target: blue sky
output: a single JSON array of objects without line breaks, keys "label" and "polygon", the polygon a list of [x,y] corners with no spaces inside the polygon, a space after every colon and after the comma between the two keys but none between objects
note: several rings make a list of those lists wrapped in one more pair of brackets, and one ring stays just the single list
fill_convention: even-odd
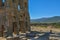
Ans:
[{"label": "blue sky", "polygon": [[29,0],[29,8],[30,18],[33,19],[45,17],[46,17],[59,16],[60,16],[60,0]]}]

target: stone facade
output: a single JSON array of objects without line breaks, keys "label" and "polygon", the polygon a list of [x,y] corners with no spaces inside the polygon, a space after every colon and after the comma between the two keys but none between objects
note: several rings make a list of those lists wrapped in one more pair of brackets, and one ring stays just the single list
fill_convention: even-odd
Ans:
[{"label": "stone facade", "polygon": [[19,32],[23,33],[30,32],[30,18],[28,10],[28,0],[5,0],[3,3],[3,0],[0,0],[0,37],[4,37],[13,36],[13,34],[17,34],[18,36]]}]

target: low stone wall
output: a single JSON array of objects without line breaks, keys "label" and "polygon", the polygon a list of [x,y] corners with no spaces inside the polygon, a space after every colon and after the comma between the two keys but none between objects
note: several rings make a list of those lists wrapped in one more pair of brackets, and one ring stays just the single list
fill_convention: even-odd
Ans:
[{"label": "low stone wall", "polygon": [[22,38],[16,37],[12,38],[14,37],[10,38],[6,38],[0,37],[0,40],[28,40],[26,38]]}]

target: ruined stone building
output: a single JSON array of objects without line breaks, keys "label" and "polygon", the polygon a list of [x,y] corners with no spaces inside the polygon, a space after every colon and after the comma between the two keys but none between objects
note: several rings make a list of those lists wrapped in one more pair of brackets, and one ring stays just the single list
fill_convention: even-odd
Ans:
[{"label": "ruined stone building", "polygon": [[0,0],[0,37],[7,36],[13,36],[13,33],[18,35],[20,33],[18,32],[25,33],[30,31],[30,20],[28,8],[28,0]]}]

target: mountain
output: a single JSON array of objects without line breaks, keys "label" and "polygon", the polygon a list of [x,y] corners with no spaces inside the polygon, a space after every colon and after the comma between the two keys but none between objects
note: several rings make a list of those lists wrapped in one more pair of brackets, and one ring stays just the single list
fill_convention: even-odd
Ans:
[{"label": "mountain", "polygon": [[34,22],[39,23],[55,23],[60,22],[60,16],[53,16],[55,17],[43,18],[35,19],[31,19],[31,23],[36,23]]}]

